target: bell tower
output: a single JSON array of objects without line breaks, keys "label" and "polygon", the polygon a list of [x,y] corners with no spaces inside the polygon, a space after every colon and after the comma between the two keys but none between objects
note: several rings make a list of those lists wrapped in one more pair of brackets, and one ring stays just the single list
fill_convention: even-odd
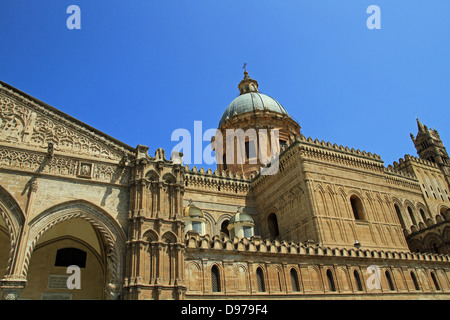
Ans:
[{"label": "bell tower", "polygon": [[410,135],[418,154],[421,159],[424,159],[437,164],[440,166],[445,166],[450,167],[450,159],[437,130],[435,129],[430,129],[425,125],[422,124],[419,119],[417,119],[418,133],[416,137],[411,133]]},{"label": "bell tower", "polygon": [[433,163],[437,164],[444,174],[450,186],[450,159],[445,147],[436,129],[429,129],[427,126],[422,124],[419,119],[417,119],[418,133],[416,137],[411,133],[410,135],[419,156],[419,158],[427,160]]}]

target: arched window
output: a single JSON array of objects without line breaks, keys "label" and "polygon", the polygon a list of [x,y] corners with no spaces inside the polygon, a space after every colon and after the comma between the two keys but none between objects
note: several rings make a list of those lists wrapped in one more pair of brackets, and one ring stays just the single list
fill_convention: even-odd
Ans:
[{"label": "arched window", "polygon": [[277,219],[275,213],[271,213],[268,217],[268,227],[271,239],[274,239],[279,236],[279,231]]},{"label": "arched window", "polygon": [[435,272],[431,272],[430,274],[436,290],[438,291],[440,290],[440,286],[439,285],[436,277],[434,273]]},{"label": "arched window", "polygon": [[356,283],[357,287],[357,291],[363,291],[362,285],[361,281],[360,276],[357,270],[354,270],[354,276]]},{"label": "arched window", "polygon": [[298,277],[297,272],[293,267],[290,272],[292,286],[292,290],[295,292],[299,292],[300,290]]},{"label": "arched window", "polygon": [[394,204],[394,206],[396,213],[403,228],[407,227],[406,226],[405,221],[404,223],[403,217],[400,210],[399,206],[396,204]]},{"label": "arched window", "polygon": [[220,275],[218,267],[215,264],[211,269],[211,276],[212,292],[221,292],[220,279]]},{"label": "arched window", "polygon": [[389,288],[392,291],[396,290],[395,289],[391,276],[390,272],[386,270],[385,272],[385,276],[386,276],[388,282]]},{"label": "arched window", "polygon": [[410,274],[414,284],[415,290],[420,290],[420,288],[416,277],[414,273],[414,272],[411,271]]},{"label": "arched window", "polygon": [[262,269],[258,267],[256,272],[257,280],[257,288],[258,292],[265,292],[264,276],[263,273]]},{"label": "arched window", "polygon": [[329,289],[329,290],[334,292],[335,290],[336,292],[336,289],[332,273],[330,269],[328,269],[326,273],[328,281]]},{"label": "arched window", "polygon": [[221,233],[226,235],[229,236],[229,231],[227,227],[228,227],[229,221],[230,220],[224,220],[221,225]]},{"label": "arched window", "polygon": [[364,220],[364,212],[362,203],[358,196],[353,195],[350,197],[350,201],[354,217],[357,220]]},{"label": "arched window", "polygon": [[55,262],[55,266],[60,267],[67,267],[71,265],[75,265],[81,268],[85,268],[86,264],[86,257],[87,255],[85,251],[75,248],[63,248],[58,250],[57,250]]},{"label": "arched window", "polygon": [[409,207],[407,207],[408,211],[412,224],[417,226],[417,222],[416,221],[412,210],[411,207],[407,206]]},{"label": "arched window", "polygon": [[421,208],[419,211],[420,211],[421,216],[424,223],[426,223],[426,217],[424,212]]}]

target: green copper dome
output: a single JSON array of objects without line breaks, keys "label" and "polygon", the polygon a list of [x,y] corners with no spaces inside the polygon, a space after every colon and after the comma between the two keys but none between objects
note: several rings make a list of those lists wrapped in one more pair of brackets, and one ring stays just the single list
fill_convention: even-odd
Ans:
[{"label": "green copper dome", "polygon": [[219,127],[224,123],[227,117],[232,118],[233,115],[237,114],[237,115],[257,110],[262,111],[267,110],[285,115],[289,115],[282,105],[274,99],[264,94],[257,92],[250,92],[243,94],[234,99],[226,109],[221,118],[219,123]]},{"label": "green copper dome", "polygon": [[240,82],[238,86],[240,94],[237,98],[234,99],[226,109],[221,118],[219,123],[219,127],[223,125],[227,118],[231,118],[235,115],[243,114],[249,112],[262,111],[266,110],[288,116],[288,114],[282,105],[277,101],[271,97],[261,93],[258,90],[258,83],[256,80],[249,78],[247,70],[244,73],[244,79]]}]

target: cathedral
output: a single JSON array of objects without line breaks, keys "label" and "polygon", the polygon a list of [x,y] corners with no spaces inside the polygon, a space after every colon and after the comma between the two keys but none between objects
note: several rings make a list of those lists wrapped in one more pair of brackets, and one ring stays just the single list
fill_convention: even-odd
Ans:
[{"label": "cathedral", "polygon": [[[239,94],[224,111],[212,142],[217,162],[217,170],[183,164],[182,153],[172,153],[142,145],[130,146],[5,83],[0,81],[0,295],[5,300],[187,300],[215,299],[450,299],[450,159],[437,130],[429,128],[417,119],[417,134],[410,134],[418,155],[407,155],[387,167],[377,154],[306,137],[301,132],[301,127],[278,101],[258,90],[258,82],[245,73],[238,86]],[[266,140],[260,135],[244,134],[242,139],[234,139],[229,133],[237,132],[269,132]],[[271,160],[275,150],[276,166],[257,157],[258,151]],[[224,145],[219,136],[231,142]],[[268,175],[262,171],[276,168]]]}]

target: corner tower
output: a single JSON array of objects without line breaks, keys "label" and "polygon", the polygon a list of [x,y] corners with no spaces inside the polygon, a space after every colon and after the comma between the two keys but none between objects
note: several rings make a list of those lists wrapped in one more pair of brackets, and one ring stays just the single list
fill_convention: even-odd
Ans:
[{"label": "corner tower", "polygon": [[437,130],[435,129],[430,129],[425,125],[422,124],[419,119],[417,119],[418,133],[416,137],[411,133],[411,138],[414,144],[418,154],[421,159],[425,159],[431,162],[435,163],[439,165],[450,166],[450,159]]},{"label": "corner tower", "polygon": [[300,125],[290,117],[284,107],[277,101],[271,97],[259,92],[259,86],[257,81],[249,77],[248,73],[245,69],[243,80],[238,84],[239,96],[233,100],[225,110],[219,122],[217,135],[213,139],[212,145],[216,155],[218,170],[248,175],[255,172],[270,160],[289,140],[294,139],[296,135],[300,135]]}]

